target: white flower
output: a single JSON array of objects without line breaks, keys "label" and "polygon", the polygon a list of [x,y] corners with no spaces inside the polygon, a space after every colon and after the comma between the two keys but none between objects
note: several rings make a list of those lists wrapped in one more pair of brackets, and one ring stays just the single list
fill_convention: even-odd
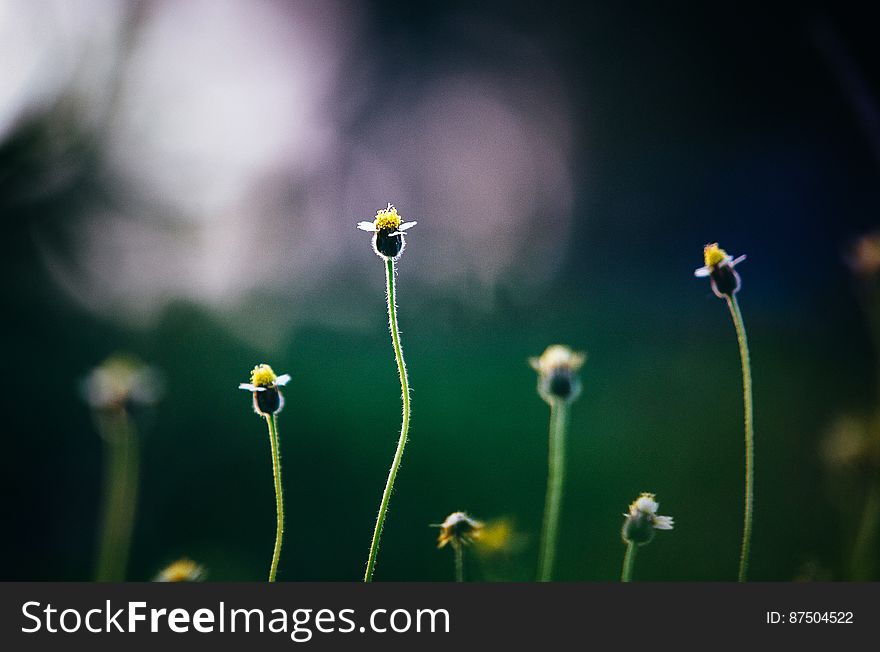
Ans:
[{"label": "white flower", "polygon": [[538,374],[538,393],[546,402],[551,403],[558,400],[568,402],[577,398],[581,390],[581,385],[578,373],[586,359],[586,353],[576,352],[564,345],[550,345],[540,357],[533,357],[528,360],[530,365]]},{"label": "white flower", "polygon": [[405,245],[404,232],[418,223],[414,221],[404,223],[397,210],[392,204],[388,203],[387,208],[378,211],[373,222],[362,221],[357,224],[358,229],[374,234],[372,241],[374,252],[381,258],[397,259],[402,252]]},{"label": "white flower", "polygon": [[154,405],[162,395],[163,384],[159,372],[135,357],[125,354],[118,354],[110,357],[90,372],[83,383],[82,389],[86,400],[92,408],[101,410],[114,409],[126,409],[136,405]]},{"label": "white flower", "polygon": [[630,506],[628,512],[624,514],[625,520],[622,533],[624,540],[628,542],[632,541],[642,545],[650,542],[654,535],[654,530],[673,530],[673,518],[669,516],[656,515],[660,504],[654,500],[654,493],[642,493]]},{"label": "white flower", "polygon": [[739,291],[741,284],[740,276],[733,268],[746,259],[745,255],[734,258],[718,246],[718,243],[711,243],[704,246],[704,266],[695,270],[694,275],[698,277],[709,277],[713,292],[720,298],[731,296]]},{"label": "white flower", "polygon": [[654,494],[642,493],[630,508],[630,514],[634,511],[646,514],[655,515],[659,505],[654,499]]},{"label": "white flower", "polygon": [[458,512],[451,513],[442,523],[433,526],[441,529],[438,539],[438,548],[442,548],[448,544],[450,544],[455,547],[468,544],[479,538],[484,525],[483,523],[473,518],[464,512]]},{"label": "white flower", "polygon": [[279,413],[284,405],[284,399],[278,388],[287,384],[291,378],[289,374],[276,375],[271,366],[264,364],[259,364],[251,370],[250,383],[240,383],[239,388],[253,393],[254,410],[258,415],[266,416]]}]

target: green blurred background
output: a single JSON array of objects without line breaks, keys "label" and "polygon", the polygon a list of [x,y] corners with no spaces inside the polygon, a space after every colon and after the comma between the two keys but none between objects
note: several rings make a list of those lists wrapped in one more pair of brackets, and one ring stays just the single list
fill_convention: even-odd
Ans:
[{"label": "green blurred background", "polygon": [[[174,220],[167,189],[156,200],[108,167],[104,138],[115,129],[113,115],[80,120],[93,95],[39,94],[4,127],[0,147],[5,355],[2,580],[83,580],[93,574],[101,494],[102,446],[78,385],[93,367],[115,351],[131,351],[163,372],[166,395],[155,408],[138,415],[142,449],[141,493],[128,578],[143,581],[181,555],[202,562],[212,580],[262,580],[271,556],[275,509],[267,433],[237,385],[259,361],[292,375],[280,421],[288,523],[278,580],[356,580],[362,576],[375,514],[400,427],[399,387],[387,329],[381,264],[354,223],[393,200],[406,219],[418,219],[399,265],[399,317],[413,391],[411,437],[386,523],[376,580],[449,580],[453,555],[435,547],[433,524],[459,509],[485,520],[508,518],[518,534],[507,553],[467,560],[471,579],[532,580],[546,479],[548,408],[538,397],[528,359],[557,341],[588,352],[583,393],[573,408],[557,577],[567,580],[616,580],[624,552],[619,536],[623,512],[640,491],[652,491],[677,525],[640,553],[636,577],[648,580],[730,580],[735,578],[742,514],[742,394],[736,338],[725,306],[694,273],[706,242],[718,240],[732,255],[747,254],[740,300],[751,339],[756,409],[756,505],[751,575],[755,580],[848,579],[853,544],[874,470],[843,483],[822,463],[821,442],[840,414],[867,414],[876,406],[875,357],[857,283],[844,261],[853,241],[878,223],[877,44],[863,17],[839,7],[658,5],[654,3],[544,4],[542,8],[451,2],[416,9],[405,3],[333,4],[362,27],[334,73],[336,93],[321,107],[351,107],[334,134],[333,151],[369,142],[390,161],[422,130],[443,139],[425,112],[407,115],[407,87],[435,74],[440,61],[489,84],[556,83],[551,116],[502,94],[494,97],[528,128],[566,120],[564,169],[571,200],[530,209],[516,219],[495,215],[489,230],[460,208],[423,213],[435,189],[396,172],[368,178],[362,203],[331,205],[327,219],[309,190],[335,179],[281,166],[270,175],[283,221],[285,196],[309,245],[287,255],[273,247],[281,222],[255,218],[248,234],[267,244],[215,262],[277,282],[264,289],[259,281],[218,302],[160,289],[161,307],[143,321],[131,305],[140,295],[123,284],[111,301],[98,302],[94,273],[78,284],[64,282],[113,243],[87,222],[97,205],[133,220]],[[109,61],[136,47],[139,29],[171,6],[153,2],[117,17],[121,44]],[[158,266],[199,285],[198,271],[170,268],[145,242],[144,279]],[[485,276],[475,264],[507,246],[517,254]],[[35,23],[49,26],[60,4],[9,5],[9,10],[43,12]],[[376,128],[389,111],[411,119],[410,131]],[[543,139],[525,147],[534,170],[544,166]],[[295,24],[301,4],[264,3]],[[491,150],[477,135],[456,145],[465,153]],[[354,28],[320,14],[327,34]],[[369,76],[359,76],[358,52],[371,55]],[[212,22],[212,4],[184,16]],[[344,92],[359,80],[362,97],[355,102]],[[188,226],[172,226],[189,252]],[[183,46],[171,59],[182,67],[191,52]],[[511,66],[542,64],[514,78]],[[479,181],[485,170],[463,168]],[[453,155],[442,166],[466,165]],[[173,93],[164,111],[178,110]]]}]

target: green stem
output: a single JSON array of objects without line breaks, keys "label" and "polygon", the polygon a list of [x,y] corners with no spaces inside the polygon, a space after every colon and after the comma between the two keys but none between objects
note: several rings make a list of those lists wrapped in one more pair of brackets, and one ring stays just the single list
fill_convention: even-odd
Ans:
[{"label": "green stem", "polygon": [[277,422],[275,415],[267,415],[266,420],[268,425],[273,467],[274,484],[276,500],[276,535],[273,555],[268,578],[268,582],[275,582],[281,552],[284,529],[284,514],[283,495],[281,477],[280,442],[278,435]]},{"label": "green stem", "polygon": [[[880,283],[872,279],[866,282],[860,295],[860,302],[865,313],[875,355],[875,380],[880,379]],[[880,383],[877,383],[876,389],[880,392]]]},{"label": "green stem", "polygon": [[747,577],[752,530],[754,495],[754,437],[752,384],[749,352],[746,331],[741,312],[736,297],[728,294],[727,300],[736,331],[740,352],[743,382],[745,449],[745,487],[743,535],[738,575],[738,582],[745,582]]},{"label": "green stem", "polygon": [[96,571],[96,581],[123,581],[126,573],[137,502],[139,463],[136,433],[127,413],[123,410],[109,414],[99,415],[98,424],[105,443],[105,462],[104,501],[101,539]]},{"label": "green stem", "polygon": [[851,579],[855,581],[868,581],[872,579],[875,562],[872,552],[875,548],[875,541],[877,529],[880,522],[880,483],[874,481],[866,496],[863,513],[852,551],[851,570]]},{"label": "green stem", "polygon": [[400,342],[400,336],[397,323],[394,271],[394,260],[387,257],[386,262],[387,303],[389,319],[389,326],[398,369],[402,393],[402,422],[399,440],[386,482],[381,501],[376,521],[363,582],[372,582],[379,545],[396,476],[398,472],[405,446],[407,442],[410,418],[410,395],[407,372]]},{"label": "green stem", "polygon": [[551,580],[554,565],[565,469],[565,449],[567,410],[567,404],[563,401],[554,399],[550,405],[548,485],[546,494],[543,525],[539,558],[539,581],[546,582]]},{"label": "green stem", "polygon": [[632,582],[632,576],[638,545],[632,541],[628,541],[623,564],[621,578],[621,582]]},{"label": "green stem", "polygon": [[464,582],[464,565],[463,558],[464,554],[462,545],[458,544],[453,546],[455,561],[455,574],[456,582],[460,583]]}]

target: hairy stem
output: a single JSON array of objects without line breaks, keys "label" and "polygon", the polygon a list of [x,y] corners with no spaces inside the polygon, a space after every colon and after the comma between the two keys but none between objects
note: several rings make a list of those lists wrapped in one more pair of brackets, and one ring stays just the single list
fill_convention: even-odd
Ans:
[{"label": "hairy stem", "polygon": [[632,582],[632,576],[636,555],[638,545],[632,541],[628,541],[623,564],[621,578],[621,582]]},{"label": "hairy stem", "polygon": [[557,399],[552,401],[550,406],[548,480],[545,502],[544,517],[539,557],[539,567],[538,580],[546,583],[551,580],[554,566],[565,469],[565,448],[567,413],[567,403]]},{"label": "hairy stem", "polygon": [[372,581],[380,541],[394,484],[401,462],[405,446],[407,442],[410,418],[410,393],[407,372],[400,342],[400,337],[397,320],[395,292],[394,263],[393,259],[387,257],[386,267],[387,303],[391,336],[399,374],[402,394],[402,424],[396,451],[388,474],[379,509],[375,526],[364,577],[365,582]]},{"label": "hairy stem", "polygon": [[271,450],[276,501],[276,535],[272,560],[269,573],[268,582],[275,582],[282,546],[284,527],[284,516],[283,493],[281,477],[280,442],[278,434],[276,415],[266,415],[266,420],[268,427]]},{"label": "hairy stem", "polygon": [[745,448],[745,486],[743,534],[738,575],[738,582],[745,582],[747,578],[752,530],[754,495],[754,435],[752,385],[749,350],[746,331],[742,315],[735,295],[729,295],[727,301],[736,331],[739,347],[741,360],[743,384],[744,416]]},{"label": "hairy stem", "polygon": [[463,559],[464,555],[463,546],[459,544],[453,546],[455,561],[455,574],[456,582],[460,583],[464,582],[464,563]]}]

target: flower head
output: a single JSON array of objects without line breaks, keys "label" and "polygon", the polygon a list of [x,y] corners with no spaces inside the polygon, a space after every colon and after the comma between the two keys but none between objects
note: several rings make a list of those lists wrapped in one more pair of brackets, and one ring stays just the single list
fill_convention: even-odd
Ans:
[{"label": "flower head", "polygon": [[205,574],[204,568],[191,560],[183,558],[169,565],[157,574],[154,580],[156,582],[194,582],[203,581]]},{"label": "flower head", "polygon": [[258,364],[252,370],[250,376],[250,383],[240,383],[238,388],[253,392],[254,409],[256,413],[262,416],[268,416],[280,412],[284,404],[283,396],[278,388],[287,384],[291,378],[288,374],[278,376],[268,364]]},{"label": "flower head", "polygon": [[822,443],[821,452],[824,461],[831,470],[842,471],[848,474],[859,473],[873,476],[880,468],[880,413],[867,416],[848,415],[840,417],[833,423]]},{"label": "flower head", "polygon": [[389,203],[386,208],[378,211],[372,222],[363,221],[358,223],[357,228],[374,234],[372,242],[375,253],[382,258],[396,260],[400,255],[405,247],[404,232],[417,224],[417,222],[404,222],[394,206]]},{"label": "flower head", "polygon": [[564,345],[550,345],[540,357],[529,358],[529,364],[538,374],[538,391],[542,398],[549,403],[557,400],[566,401],[571,401],[578,397],[581,390],[581,384],[577,373],[583,365],[586,359],[586,353],[576,352]]},{"label": "flower head", "polygon": [[734,267],[746,259],[745,255],[734,258],[718,246],[718,243],[711,243],[704,246],[704,267],[699,268],[693,273],[698,277],[709,277],[713,292],[720,298],[731,297],[738,292],[741,286],[741,280]]},{"label": "flower head", "polygon": [[511,517],[501,517],[485,522],[479,531],[479,535],[475,540],[475,549],[478,554],[488,557],[499,555],[508,555],[519,551],[526,545],[527,536],[517,529]]},{"label": "flower head", "polygon": [[880,271],[880,230],[861,236],[854,244],[848,257],[848,262],[853,272],[857,275],[863,278],[868,279],[876,277]]},{"label": "flower head", "polygon": [[162,384],[159,373],[136,357],[126,354],[116,354],[109,357],[97,367],[92,370],[83,382],[83,393],[90,406],[97,410],[123,410],[138,405],[152,405],[158,401],[162,393]]},{"label": "flower head", "polygon": [[641,493],[639,497],[630,505],[628,513],[624,514],[625,520],[622,530],[622,536],[625,542],[634,542],[640,545],[648,544],[653,538],[655,530],[673,530],[673,518],[668,516],[661,516],[656,514],[659,504],[654,500],[655,495],[651,493]]},{"label": "flower head", "polygon": [[479,538],[483,527],[483,523],[474,519],[465,513],[460,511],[450,514],[441,524],[433,525],[440,528],[440,533],[438,537],[438,548],[442,548],[449,544],[455,547],[469,544]]}]

